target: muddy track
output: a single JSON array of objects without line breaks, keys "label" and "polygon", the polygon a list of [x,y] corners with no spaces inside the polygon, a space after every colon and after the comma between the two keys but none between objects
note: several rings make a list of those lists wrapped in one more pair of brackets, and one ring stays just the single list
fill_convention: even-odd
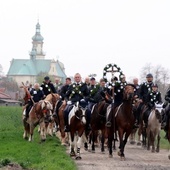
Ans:
[{"label": "muddy track", "polygon": [[170,155],[170,151],[166,150],[162,150],[161,149],[159,153],[150,153],[152,152],[145,149],[141,147],[143,146],[137,146],[136,144],[132,145],[128,143],[127,144],[125,150],[125,157],[126,157],[125,161],[121,161],[119,156],[117,155],[117,151],[113,151],[113,157],[109,159],[108,151],[106,147],[105,153],[101,153],[99,147],[96,147],[96,152],[94,153],[88,152],[90,151],[85,151],[83,147],[81,150],[81,155],[82,159],[80,160],[75,160],[79,170],[130,170],[170,170],[170,160],[168,159],[168,155]]}]

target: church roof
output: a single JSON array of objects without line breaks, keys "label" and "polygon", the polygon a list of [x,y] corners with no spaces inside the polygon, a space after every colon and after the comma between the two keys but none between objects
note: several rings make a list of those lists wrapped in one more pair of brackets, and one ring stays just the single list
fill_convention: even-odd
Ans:
[{"label": "church roof", "polygon": [[[51,61],[53,60],[47,59],[39,59],[35,60],[27,59],[13,59],[11,63],[11,65],[7,74],[7,76],[17,75],[22,76],[26,75],[31,76],[36,76],[40,73],[48,73],[50,69]],[[54,63],[56,63],[56,69],[59,77],[66,77],[66,75],[62,67],[62,66],[59,61],[58,61]]]}]

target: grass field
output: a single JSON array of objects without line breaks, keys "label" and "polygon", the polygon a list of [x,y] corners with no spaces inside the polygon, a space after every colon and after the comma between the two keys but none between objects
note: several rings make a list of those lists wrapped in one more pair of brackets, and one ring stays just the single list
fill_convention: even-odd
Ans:
[{"label": "grass field", "polygon": [[77,168],[74,162],[66,152],[66,148],[63,146],[61,146],[59,139],[54,136],[55,137],[52,137],[48,136],[46,142],[42,143],[40,143],[40,138],[36,128],[35,131],[34,140],[33,142],[29,142],[23,139],[23,131],[22,118],[21,120],[22,114],[22,109],[21,107],[7,106],[9,107],[4,106],[0,106],[0,167],[2,167],[8,164],[9,163],[16,163],[20,165],[24,168],[26,169],[39,170],[76,170]]}]

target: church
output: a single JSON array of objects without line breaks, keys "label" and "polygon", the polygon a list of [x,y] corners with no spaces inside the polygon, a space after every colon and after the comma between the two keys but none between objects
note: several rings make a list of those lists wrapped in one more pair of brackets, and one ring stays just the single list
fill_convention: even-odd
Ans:
[{"label": "church", "polygon": [[58,60],[56,61],[53,59],[45,59],[45,54],[43,51],[43,43],[44,38],[42,36],[40,32],[40,26],[39,21],[36,25],[36,30],[35,34],[32,38],[32,49],[29,55],[30,55],[30,58],[28,59],[12,59],[7,75],[8,78],[17,82],[18,85],[21,85],[22,82],[30,84],[35,84],[33,83],[37,82],[37,77],[43,75],[47,75],[51,78],[52,82],[55,78],[59,78],[62,84],[63,82],[64,84],[66,76],[65,71],[64,64]]}]

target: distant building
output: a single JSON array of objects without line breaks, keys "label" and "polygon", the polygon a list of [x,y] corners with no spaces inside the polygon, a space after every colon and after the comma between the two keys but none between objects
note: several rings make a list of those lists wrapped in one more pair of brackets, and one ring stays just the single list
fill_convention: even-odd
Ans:
[{"label": "distant building", "polygon": [[34,36],[32,38],[32,50],[29,55],[30,55],[30,59],[12,59],[9,70],[8,69],[7,77],[10,78],[15,81],[20,85],[23,82],[35,83],[37,80],[37,76],[44,73],[48,74],[52,80],[52,81],[56,78],[58,78],[62,81],[60,82],[64,82],[66,77],[64,65],[65,64],[61,63],[58,59],[57,61],[49,59],[45,59],[45,54],[43,51],[43,42],[44,38],[41,36],[40,31],[40,26],[39,21],[36,25],[36,32]]}]

